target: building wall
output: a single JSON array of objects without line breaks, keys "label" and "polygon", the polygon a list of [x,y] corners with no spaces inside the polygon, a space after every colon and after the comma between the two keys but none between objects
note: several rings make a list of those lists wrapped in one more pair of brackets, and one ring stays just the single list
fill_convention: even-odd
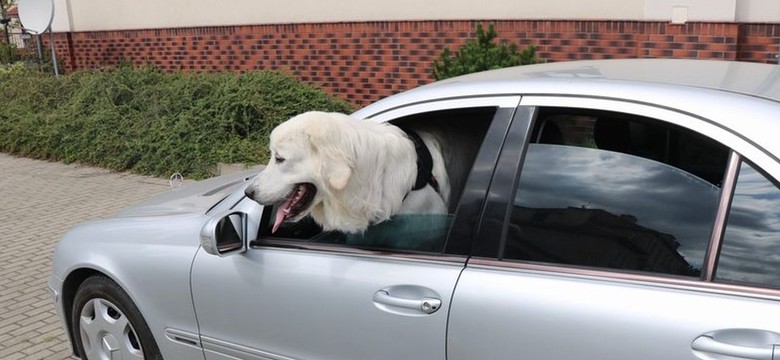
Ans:
[{"label": "building wall", "polygon": [[288,0],[283,2],[268,0],[83,0],[54,0],[55,7],[54,32],[173,28],[273,24],[359,22],[420,20],[598,20],[627,21],[670,21],[674,7],[684,11],[689,21],[700,22],[780,22],[780,3],[776,0],[548,0],[544,1],[462,0],[401,0],[387,1],[353,0]]},{"label": "building wall", "polygon": [[[606,0],[592,1],[570,0],[522,1],[483,0],[479,1],[461,0],[405,0],[383,1],[349,0],[288,0],[284,2],[265,0],[226,0],[218,1],[196,0],[136,0],[132,1],[114,0],[56,0],[59,9],[70,9],[57,13],[71,15],[58,17],[54,24],[54,31],[89,31],[210,26],[304,23],[316,23],[421,20],[537,19],[622,19],[641,20],[645,0]],[[736,0],[711,0],[717,2],[732,2]]]},{"label": "building wall", "polygon": [[54,0],[55,13],[52,25],[60,63],[66,71],[115,66],[121,63],[149,64],[168,71],[216,71],[283,70],[358,104],[365,104],[400,91],[432,81],[430,70],[433,61],[445,47],[455,48],[472,38],[477,22],[494,23],[502,41],[539,45],[539,56],[549,61],[608,58],[664,57],[737,60],[776,63],[780,40],[780,0],[549,0],[545,1],[461,0],[405,0],[383,1],[349,0],[290,0],[283,2],[264,0],[133,0]]},{"label": "building wall", "polygon": [[736,14],[735,21],[745,23],[775,23],[780,22],[780,1],[772,0],[751,0],[747,1],[739,0],[736,3]]},{"label": "building wall", "polygon": [[[474,37],[475,21],[379,21],[375,22],[358,22],[196,27],[106,31],[80,31],[55,34],[55,42],[62,67],[67,71],[112,66],[125,62],[141,65],[149,64],[168,71],[217,71],[282,70],[293,74],[304,81],[318,85],[330,92],[360,105],[432,81],[430,70],[433,61],[445,47],[455,48]],[[780,39],[780,24],[744,24],[729,22],[689,22],[683,25],[673,25],[666,21],[494,20],[501,41],[539,45],[539,55],[549,61],[610,58],[641,58],[645,57],[719,59],[775,63]]]}]

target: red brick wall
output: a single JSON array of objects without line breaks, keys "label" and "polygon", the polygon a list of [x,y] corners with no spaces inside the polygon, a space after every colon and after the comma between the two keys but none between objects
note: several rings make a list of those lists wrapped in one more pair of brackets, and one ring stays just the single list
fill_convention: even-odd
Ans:
[{"label": "red brick wall", "polygon": [[[238,26],[93,32],[55,33],[55,42],[62,67],[67,71],[116,65],[123,61],[135,64],[150,64],[168,71],[242,71],[260,69],[273,69],[289,71],[304,81],[319,85],[328,91],[360,105],[432,81],[429,67],[445,46],[455,48],[473,37],[477,21],[421,21],[417,22],[382,22]],[[666,57],[739,60],[775,63],[780,39],[780,24],[696,23],[673,25],[662,22],[616,21],[495,21],[500,40],[539,45],[539,55],[549,61],[609,58]]]},{"label": "red brick wall", "polygon": [[737,42],[737,59],[741,60],[774,63],[778,63],[777,54],[778,56],[778,39],[780,39],[780,24],[742,24],[739,28],[739,36]]}]

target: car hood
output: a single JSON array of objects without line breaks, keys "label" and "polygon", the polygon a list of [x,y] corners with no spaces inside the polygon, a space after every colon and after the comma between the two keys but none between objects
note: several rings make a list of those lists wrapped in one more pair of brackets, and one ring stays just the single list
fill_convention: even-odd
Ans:
[{"label": "car hood", "polygon": [[216,177],[201,181],[186,184],[161,193],[119,212],[114,216],[119,218],[126,217],[172,215],[190,213],[205,213],[220,201],[240,187],[245,186],[248,180],[257,174],[264,167],[257,167],[250,170]]}]

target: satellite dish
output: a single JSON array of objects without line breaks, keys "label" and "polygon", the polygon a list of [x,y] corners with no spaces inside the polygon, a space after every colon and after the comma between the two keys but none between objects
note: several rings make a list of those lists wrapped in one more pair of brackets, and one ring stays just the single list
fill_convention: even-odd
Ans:
[{"label": "satellite dish", "polygon": [[53,0],[18,0],[18,6],[19,18],[24,28],[38,34],[41,34],[48,30],[52,21],[54,13],[54,5]]}]

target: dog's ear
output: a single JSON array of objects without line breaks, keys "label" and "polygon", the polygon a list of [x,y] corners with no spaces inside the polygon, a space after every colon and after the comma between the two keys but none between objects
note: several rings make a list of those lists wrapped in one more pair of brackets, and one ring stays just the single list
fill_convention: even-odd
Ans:
[{"label": "dog's ear", "polygon": [[354,162],[354,156],[348,152],[353,148],[346,134],[342,133],[343,128],[338,127],[327,121],[324,121],[316,126],[310,127],[305,130],[314,151],[317,155],[321,163],[319,165],[323,176],[331,187],[336,190],[342,190],[347,184],[352,174],[352,165]]},{"label": "dog's ear", "polygon": [[344,163],[335,163],[333,164],[324,164],[325,175],[330,185],[336,190],[342,190],[346,185],[351,175],[352,171],[348,165]]}]

